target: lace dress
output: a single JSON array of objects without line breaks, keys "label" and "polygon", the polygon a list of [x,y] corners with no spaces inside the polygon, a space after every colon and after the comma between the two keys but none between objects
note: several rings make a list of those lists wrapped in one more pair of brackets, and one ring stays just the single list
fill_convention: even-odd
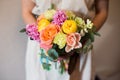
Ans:
[{"label": "lace dress", "polygon": [[[43,70],[42,66],[40,62],[40,58],[38,52],[39,54],[39,45],[36,41],[30,40],[28,37],[28,41],[26,55],[26,80],[69,80],[69,76],[70,77],[68,73],[66,71],[65,73],[61,75],[59,72],[59,70],[55,68],[55,63],[52,63],[52,67],[50,71]],[[46,10],[51,7],[51,3],[55,4],[55,7],[58,9],[62,9],[71,10],[78,13],[82,13],[85,16],[89,16],[91,19],[93,16],[91,18],[92,11],[90,9],[91,6],[89,6],[93,4],[89,3],[89,1],[93,2],[93,0],[34,0],[36,1],[32,1],[37,5],[33,8],[32,12],[33,14],[38,15],[45,11]],[[91,52],[90,50],[87,56],[86,65],[85,63],[84,69],[82,75],[82,80],[91,80],[91,75],[92,69],[91,64],[92,66],[92,59],[91,61],[92,57]],[[80,66],[79,70],[81,71],[83,63],[85,62],[85,56],[87,55],[81,54],[80,61]]]}]

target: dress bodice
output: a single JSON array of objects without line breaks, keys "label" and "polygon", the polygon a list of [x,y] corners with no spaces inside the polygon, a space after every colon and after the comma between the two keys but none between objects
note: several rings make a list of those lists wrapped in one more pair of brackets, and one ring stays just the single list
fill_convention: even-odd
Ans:
[{"label": "dress bodice", "polygon": [[46,10],[50,8],[52,3],[54,4],[57,9],[62,9],[74,11],[74,12],[79,13],[85,16],[89,16],[87,17],[92,18],[94,16],[94,12],[92,8],[94,1],[95,0],[34,0],[34,1],[36,5],[33,9],[32,12],[37,15],[39,15]]}]

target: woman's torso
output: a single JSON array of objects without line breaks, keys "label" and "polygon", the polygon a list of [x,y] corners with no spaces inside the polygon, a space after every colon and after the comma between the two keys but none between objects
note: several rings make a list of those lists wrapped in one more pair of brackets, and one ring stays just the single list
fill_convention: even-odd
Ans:
[{"label": "woman's torso", "polygon": [[33,9],[32,13],[33,11],[33,14],[39,15],[45,11],[46,10],[50,8],[51,8],[51,4],[54,4],[56,9],[61,9],[70,10],[75,12],[83,16],[87,16],[89,18],[93,18],[94,16],[94,10],[93,6],[94,4],[94,0],[34,0],[34,1],[36,5]]}]

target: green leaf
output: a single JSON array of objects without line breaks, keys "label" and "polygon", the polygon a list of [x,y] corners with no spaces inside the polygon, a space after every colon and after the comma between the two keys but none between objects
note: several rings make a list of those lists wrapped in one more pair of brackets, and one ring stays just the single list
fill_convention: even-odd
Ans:
[{"label": "green leaf", "polygon": [[91,39],[88,39],[85,44],[85,46],[89,46],[92,42]]},{"label": "green leaf", "polygon": [[83,47],[83,52],[86,53],[88,51],[89,47],[90,45],[91,47],[92,43],[91,39],[88,39]]},{"label": "green leaf", "polygon": [[100,37],[101,36],[98,32],[94,32],[95,35]]},{"label": "green leaf", "polygon": [[52,2],[51,7],[52,10],[53,8],[54,10],[55,6]]},{"label": "green leaf", "polygon": [[48,50],[48,53],[49,57],[53,59],[54,60],[56,60],[58,57],[58,52],[56,50],[52,48],[53,49]]},{"label": "green leaf", "polygon": [[60,55],[65,53],[65,46],[63,49],[59,49],[59,46],[57,44],[53,44],[53,47],[51,47],[57,51],[55,52],[58,52],[59,57]]},{"label": "green leaf", "polygon": [[63,59],[60,63],[60,72],[62,75],[65,71],[65,65],[63,61]]},{"label": "green leaf", "polygon": [[26,32],[26,29],[24,28],[20,30],[21,33]]},{"label": "green leaf", "polygon": [[92,31],[95,32],[96,32],[96,28],[97,27],[93,26]]},{"label": "green leaf", "polygon": [[94,33],[92,31],[89,35],[89,36],[91,40],[91,42],[94,42],[95,37],[94,39]]},{"label": "green leaf", "polygon": [[43,63],[42,64],[43,68],[46,70],[50,70],[50,68],[51,64]]},{"label": "green leaf", "polygon": [[96,31],[96,27],[94,26],[93,26],[92,31],[94,34],[94,35],[98,36],[102,36]]}]

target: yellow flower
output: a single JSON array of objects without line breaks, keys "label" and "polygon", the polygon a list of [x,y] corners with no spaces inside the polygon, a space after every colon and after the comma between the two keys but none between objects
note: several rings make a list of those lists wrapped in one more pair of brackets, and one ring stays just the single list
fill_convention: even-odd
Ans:
[{"label": "yellow flower", "polygon": [[63,32],[67,34],[73,33],[77,31],[77,25],[75,21],[73,20],[67,20],[63,23],[62,28]]},{"label": "yellow flower", "polygon": [[39,32],[51,23],[47,20],[48,19],[43,18],[42,19],[38,21],[38,30]]},{"label": "yellow flower", "polygon": [[58,45],[60,49],[64,48],[66,44],[67,35],[62,32],[60,32],[57,34],[56,35],[53,42],[54,43]]}]

